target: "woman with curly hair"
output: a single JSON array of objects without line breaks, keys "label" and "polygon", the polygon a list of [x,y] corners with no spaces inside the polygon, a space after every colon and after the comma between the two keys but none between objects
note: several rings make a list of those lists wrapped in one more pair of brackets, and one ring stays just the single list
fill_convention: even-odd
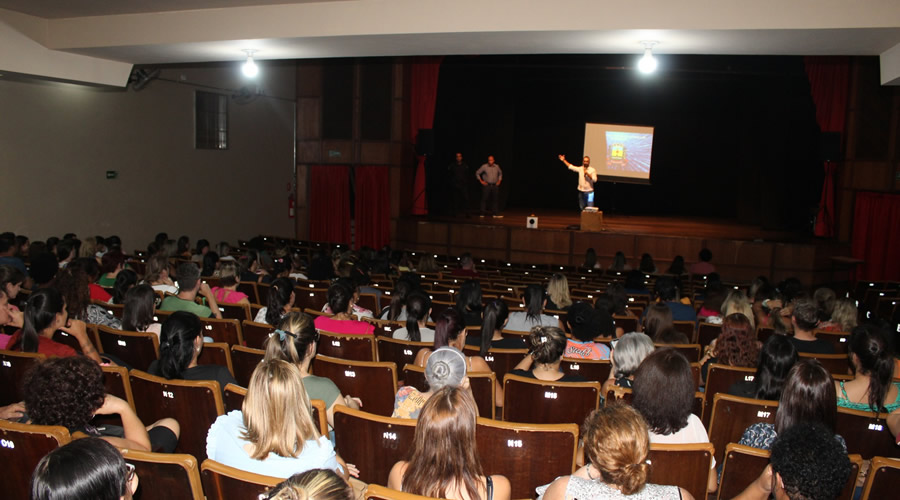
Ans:
[{"label": "woman with curly hair", "polygon": [[575,382],[586,382],[585,378],[577,374],[568,374],[560,370],[561,360],[567,346],[567,340],[563,331],[557,327],[533,327],[527,338],[529,353],[509,373],[514,375],[546,381]]},{"label": "woman with curly hair", "polygon": [[539,500],[561,500],[575,498],[625,498],[637,500],[693,500],[692,495],[688,491],[676,486],[655,485],[647,483],[650,465],[647,461],[650,448],[647,424],[638,412],[630,406],[618,404],[603,407],[591,413],[584,422],[581,434],[584,445],[584,453],[589,462],[571,475],[558,478],[549,485],[538,488]]},{"label": "woman with curly hair", "polygon": [[709,364],[714,363],[737,367],[756,367],[759,356],[760,343],[756,340],[754,331],[748,317],[740,313],[734,313],[725,317],[720,335],[704,349],[704,355],[700,360],[703,378],[705,379]]},{"label": "woman with curly hair", "polygon": [[390,472],[387,486],[393,489],[429,497],[462,500],[479,500],[484,499],[509,500],[511,492],[509,480],[501,475],[485,476],[480,462],[475,437],[477,407],[470,393],[461,387],[447,386],[434,393],[425,403],[419,415],[414,438],[407,460],[397,462]]},{"label": "woman with curly hair", "polygon": [[[180,431],[179,425],[174,419],[165,418],[145,427],[129,404],[116,396],[106,394],[102,369],[96,363],[81,355],[64,358],[54,358],[38,364],[27,373],[23,382],[26,412],[32,423],[40,425],[56,425],[66,427],[74,437],[85,436],[100,437],[117,447],[147,451],[159,451],[171,453],[175,449]],[[90,425],[94,415],[118,415],[122,422],[122,427],[107,425],[96,427]]]},{"label": "woman with curly hair", "polygon": [[57,289],[63,295],[68,313],[71,318],[76,319],[92,324],[103,325],[115,329],[122,329],[121,321],[111,314],[104,308],[96,304],[91,304],[90,286],[91,282],[89,276],[77,260],[65,268],[60,270],[50,287]]}]

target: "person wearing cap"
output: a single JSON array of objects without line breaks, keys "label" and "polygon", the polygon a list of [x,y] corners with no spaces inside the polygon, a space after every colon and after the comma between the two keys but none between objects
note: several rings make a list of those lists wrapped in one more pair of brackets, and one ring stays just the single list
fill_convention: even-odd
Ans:
[{"label": "person wearing cap", "polygon": [[608,313],[593,308],[590,304],[583,302],[576,302],[570,307],[567,317],[567,323],[572,334],[575,338],[568,339],[563,356],[567,358],[602,360],[609,359],[610,349],[606,344],[592,341],[597,337],[612,337],[615,328],[611,317]]},{"label": "person wearing cap", "polygon": [[459,386],[470,391],[469,380],[466,374],[466,358],[459,350],[453,347],[446,346],[437,349],[429,356],[425,369],[425,375],[429,390],[423,393],[413,386],[404,386],[396,394],[392,418],[404,418],[417,419],[420,411],[430,396],[435,392],[446,386],[455,387]]}]

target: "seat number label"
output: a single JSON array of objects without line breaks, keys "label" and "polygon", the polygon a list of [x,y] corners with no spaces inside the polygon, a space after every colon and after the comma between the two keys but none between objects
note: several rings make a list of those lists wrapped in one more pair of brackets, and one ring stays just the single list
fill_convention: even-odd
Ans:
[{"label": "seat number label", "polygon": [[349,370],[347,370],[344,372],[346,377],[356,377],[356,375],[355,371]]},{"label": "seat number label", "polygon": [[556,392],[555,392],[548,391],[544,393],[544,397],[547,399],[557,399],[558,395]]}]

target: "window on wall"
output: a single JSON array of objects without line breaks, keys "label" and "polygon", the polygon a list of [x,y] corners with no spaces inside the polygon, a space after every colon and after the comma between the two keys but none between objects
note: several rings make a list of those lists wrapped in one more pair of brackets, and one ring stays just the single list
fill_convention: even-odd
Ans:
[{"label": "window on wall", "polygon": [[200,149],[216,149],[221,150],[228,149],[228,101],[226,95],[201,91],[195,91],[195,148]]}]

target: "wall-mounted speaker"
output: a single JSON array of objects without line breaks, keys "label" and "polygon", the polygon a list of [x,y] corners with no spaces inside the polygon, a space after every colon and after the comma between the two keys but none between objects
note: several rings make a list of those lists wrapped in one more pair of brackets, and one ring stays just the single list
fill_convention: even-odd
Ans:
[{"label": "wall-mounted speaker", "polygon": [[526,218],[526,228],[538,228],[538,217],[532,215]]}]

